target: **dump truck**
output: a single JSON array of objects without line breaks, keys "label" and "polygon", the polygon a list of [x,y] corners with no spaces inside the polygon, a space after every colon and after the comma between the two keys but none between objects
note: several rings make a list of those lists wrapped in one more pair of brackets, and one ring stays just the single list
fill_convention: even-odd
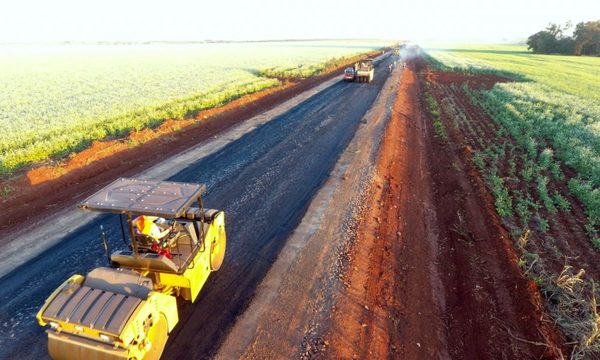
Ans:
[{"label": "dump truck", "polygon": [[374,77],[374,67],[372,59],[366,59],[358,62],[356,66],[356,79],[360,82],[366,82],[370,83]]},{"label": "dump truck", "polygon": [[226,244],[225,215],[223,211],[203,208],[202,195],[206,186],[199,184],[119,178],[78,205],[83,210],[113,213],[119,215],[121,234],[127,246],[110,254],[106,232],[102,231],[100,236],[111,266],[96,268],[86,275],[73,275],[58,287],[47,299],[36,316],[40,325],[47,328],[49,354],[54,359],[100,359],[151,360],[160,358],[169,335],[179,321],[177,298],[194,303],[211,273],[219,269],[224,261]]}]

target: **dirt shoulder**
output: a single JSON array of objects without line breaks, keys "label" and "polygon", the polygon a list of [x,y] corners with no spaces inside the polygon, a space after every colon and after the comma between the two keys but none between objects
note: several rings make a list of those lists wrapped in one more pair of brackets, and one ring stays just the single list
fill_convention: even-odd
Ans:
[{"label": "dirt shoulder", "polygon": [[[81,200],[120,176],[131,176],[204,141],[293,97],[330,79],[340,76],[340,71],[348,64],[344,63],[324,74],[295,83],[286,83],[279,87],[266,90],[237,99],[221,107],[200,112],[192,119],[168,120],[155,129],[147,129],[132,133],[123,139],[94,142],[91,147],[55,165],[38,165],[30,169],[24,170],[7,179],[0,180],[0,187],[4,193],[1,202],[3,210],[0,214],[0,231],[7,235],[33,220],[47,217],[63,209],[72,207]],[[381,55],[381,52],[372,52],[369,56]]]},{"label": "dirt shoulder", "polygon": [[357,240],[346,275],[348,285],[339,295],[330,330],[324,338],[331,345],[324,355],[333,358],[362,358],[443,359],[562,358],[565,353],[564,341],[548,319],[536,284],[523,276],[509,236],[495,213],[492,200],[479,176],[452,137],[435,136],[432,119],[425,112],[422,85],[416,73],[418,64],[412,63],[404,76],[378,158],[376,171],[380,180],[372,189],[367,206],[371,210],[358,225]]}]

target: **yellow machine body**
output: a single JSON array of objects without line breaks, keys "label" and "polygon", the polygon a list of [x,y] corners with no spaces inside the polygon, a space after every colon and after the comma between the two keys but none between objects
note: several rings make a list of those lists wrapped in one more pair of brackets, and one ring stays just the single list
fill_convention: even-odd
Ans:
[{"label": "yellow machine body", "polygon": [[225,216],[223,212],[219,212],[212,221],[205,229],[203,248],[198,251],[192,261],[188,266],[183,273],[179,274],[167,272],[155,272],[156,281],[160,284],[178,289],[181,297],[188,301],[195,302],[199,293],[212,271],[216,271],[220,265],[214,263],[224,252],[225,236]]},{"label": "yellow machine body", "polygon": [[[191,302],[195,301],[211,272],[218,270],[223,262],[226,244],[225,214],[221,211],[190,208],[173,219],[181,224],[185,232],[182,242],[188,246],[177,244],[172,256],[143,251],[132,244],[131,251],[115,251],[111,257],[114,268],[96,268],[86,276],[74,275],[57,288],[47,299],[35,317],[41,326],[48,326],[48,350],[53,359],[103,359],[151,360],[160,358],[169,334],[179,321],[176,296]],[[177,183],[166,183],[170,185],[183,186]],[[131,241],[136,241],[132,230]],[[165,183],[152,184],[157,187]],[[129,215],[130,231],[132,221]]]},{"label": "yellow machine body", "polygon": [[[103,295],[95,297],[96,302],[103,296],[110,296],[114,297],[119,295],[97,289],[88,290],[84,284],[85,277],[78,275],[74,275],[53,292],[39,311],[36,317],[41,326],[51,325],[48,330],[49,344],[49,353],[53,359],[148,359],[147,354],[152,342],[163,341],[155,338],[150,330],[160,319],[164,319],[164,328],[168,334],[178,322],[178,316],[177,305],[175,297],[150,290],[146,299],[140,299],[132,305],[131,314],[125,319],[121,329],[117,333],[109,327],[100,329],[81,321],[84,316],[79,316],[79,321],[66,317],[59,311],[50,312],[52,306],[56,301],[61,306],[63,314],[68,307],[85,307],[87,299],[64,300],[73,298],[77,294],[85,291],[89,294],[96,290],[100,290]],[[74,309],[67,314],[75,317],[78,310]]]}]

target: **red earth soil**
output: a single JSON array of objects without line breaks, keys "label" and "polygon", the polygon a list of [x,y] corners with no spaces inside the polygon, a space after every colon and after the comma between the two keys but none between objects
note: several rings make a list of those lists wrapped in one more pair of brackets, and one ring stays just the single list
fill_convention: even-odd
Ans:
[{"label": "red earth soil", "polygon": [[[577,177],[575,171],[562,165],[561,170],[567,176],[565,181],[551,181],[548,185],[549,193],[557,191],[571,203],[571,209],[567,212],[561,211],[556,214],[551,214],[544,208],[539,210],[540,214],[549,221],[549,230],[547,234],[532,226],[526,251],[540,255],[543,260],[545,270],[554,275],[560,273],[566,264],[585,269],[588,278],[600,280],[600,263],[589,237],[586,233],[585,226],[587,221],[583,205],[571,195],[567,185],[568,179]],[[483,145],[492,141],[497,144],[505,142],[512,143],[516,149],[513,158],[516,162],[516,174],[520,174],[523,167],[522,156],[523,152],[508,134],[498,136],[499,126],[493,122],[485,111],[472,103],[469,97],[462,88],[463,83],[475,89],[489,89],[497,82],[507,82],[507,79],[492,75],[481,75],[475,76],[453,73],[427,71],[426,77],[433,85],[433,94],[441,105],[442,119],[466,119],[470,124],[458,121],[454,123],[446,121],[446,128],[462,146],[465,158],[471,159],[475,150],[483,151]],[[541,204],[535,181],[510,181],[511,177],[508,161],[511,157],[507,155],[499,164],[499,175],[506,179],[506,183],[512,195],[517,191],[529,194]],[[459,109],[461,116],[448,112],[449,108]],[[514,224],[523,227],[530,227],[532,224]],[[549,178],[553,177],[547,170],[544,174]],[[550,145],[540,143],[541,149]],[[477,171],[473,170],[473,177],[477,176]],[[444,107],[444,102],[449,105]]]},{"label": "red earth soil", "polygon": [[[81,200],[120,176],[131,176],[157,163],[189,148],[243,121],[261,113],[284,101],[325,81],[339,75],[339,71],[349,64],[357,60],[358,57],[346,62],[322,75],[304,80],[297,83],[287,83],[279,87],[266,90],[237,99],[221,107],[200,112],[194,119],[168,120],[155,129],[147,129],[132,133],[125,139],[94,142],[91,147],[73,155],[61,165],[38,165],[18,173],[10,178],[0,180],[0,189],[10,189],[10,194],[4,196],[1,203],[3,209],[0,213],[0,231],[7,234],[33,218],[38,219],[62,209],[73,206]],[[381,52],[373,52],[366,55],[372,57],[381,54]]]},{"label": "red earth soil", "polygon": [[[338,296],[329,331],[325,335],[328,358],[473,359],[562,359],[567,349],[561,336],[545,315],[543,302],[536,284],[524,277],[517,263],[518,259],[509,236],[495,212],[493,200],[460,144],[459,134],[451,134],[448,140],[435,137],[431,118],[425,113],[421,79],[417,75],[424,65],[419,62],[408,62],[376,163],[376,178],[367,201],[368,212],[359,224],[352,258],[344,276],[347,285]],[[480,86],[488,86],[498,79],[479,79]]]}]

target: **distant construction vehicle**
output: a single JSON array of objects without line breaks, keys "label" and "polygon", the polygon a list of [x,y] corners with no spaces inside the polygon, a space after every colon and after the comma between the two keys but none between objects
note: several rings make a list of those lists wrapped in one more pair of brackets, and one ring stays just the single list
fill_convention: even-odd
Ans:
[{"label": "distant construction vehicle", "polygon": [[352,82],[355,80],[356,76],[356,71],[355,67],[347,67],[344,72],[344,78],[343,76],[344,81],[347,81]]},{"label": "distant construction vehicle", "polygon": [[366,82],[370,83],[374,77],[374,67],[372,58],[359,61],[356,65],[356,78],[358,82]]},{"label": "distant construction vehicle", "polygon": [[[81,209],[119,214],[123,239],[130,248],[114,252],[108,257],[113,267],[98,267],[85,276],[73,275],[52,293],[36,315],[40,326],[47,326],[49,355],[55,359],[101,359],[148,360],[160,358],[170,333],[179,321],[176,296],[194,303],[211,272],[218,270],[223,262],[226,247],[225,216],[222,211],[203,209],[202,196],[205,185],[196,184],[121,178],[107,186],[80,204]],[[102,230],[104,248],[108,256],[108,242],[105,234]]]}]

